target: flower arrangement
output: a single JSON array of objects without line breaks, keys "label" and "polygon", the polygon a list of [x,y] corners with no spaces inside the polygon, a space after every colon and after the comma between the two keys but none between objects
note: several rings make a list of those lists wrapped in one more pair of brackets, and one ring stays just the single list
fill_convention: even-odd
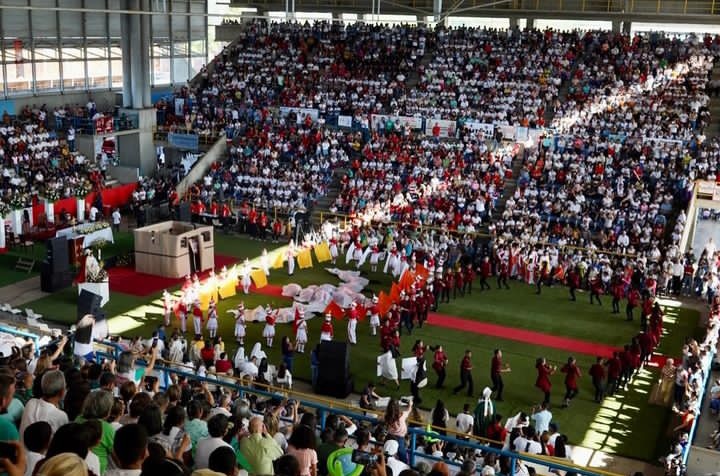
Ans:
[{"label": "flower arrangement", "polygon": [[[102,229],[109,228],[110,224],[108,222],[104,222],[93,222],[76,227],[76,231],[83,234],[87,234],[102,230]],[[98,240],[92,243],[92,247],[99,247],[95,244],[99,242],[103,243],[100,247],[104,247],[107,243],[103,240]]]},{"label": "flower arrangement", "polygon": [[86,282],[97,283],[104,282],[108,280],[108,275],[107,271],[103,267],[104,263],[100,262],[100,269],[95,273],[89,273],[86,278]]},{"label": "flower arrangement", "polygon": [[19,193],[14,193],[10,201],[10,207],[14,210],[21,210],[27,208],[29,205],[29,199],[27,195]]},{"label": "flower arrangement", "polygon": [[0,217],[4,217],[8,216],[11,210],[11,208],[8,204],[3,201],[0,201]]},{"label": "flower arrangement", "polygon": [[85,181],[75,187],[73,191],[73,194],[78,198],[84,198],[90,193],[91,189],[91,188],[90,184],[86,181]]},{"label": "flower arrangement", "polygon": [[48,201],[53,203],[57,201],[61,198],[60,190],[56,188],[52,187],[48,187],[42,192],[41,196]]}]

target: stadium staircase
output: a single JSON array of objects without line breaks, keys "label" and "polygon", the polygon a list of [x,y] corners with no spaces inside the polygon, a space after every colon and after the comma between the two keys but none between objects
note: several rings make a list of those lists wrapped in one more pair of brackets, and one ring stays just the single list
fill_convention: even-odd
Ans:
[{"label": "stadium staircase", "polygon": [[409,74],[406,83],[406,88],[408,91],[414,89],[418,84],[420,80],[420,75],[418,71],[427,67],[435,56],[435,49],[434,45],[428,45],[428,46],[423,57],[420,61],[417,68],[413,69]]},{"label": "stadium staircase", "polygon": [[[711,96],[709,105],[709,109],[711,116],[711,121],[705,132],[707,139],[720,137],[720,97],[716,96]],[[716,62],[711,75],[711,81],[715,81],[720,80],[720,62]]]},{"label": "stadium staircase", "polygon": [[321,226],[324,219],[323,214],[328,213],[331,206],[338,196],[340,192],[340,187],[341,181],[348,171],[346,168],[337,168],[334,171],[327,189],[327,193],[323,196],[319,198],[312,208],[311,221],[315,226]]}]

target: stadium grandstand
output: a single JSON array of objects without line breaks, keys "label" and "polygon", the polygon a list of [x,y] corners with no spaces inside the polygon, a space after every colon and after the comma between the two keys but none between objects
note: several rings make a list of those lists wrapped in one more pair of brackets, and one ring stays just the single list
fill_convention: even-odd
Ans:
[{"label": "stadium grandstand", "polygon": [[720,175],[720,5],[713,0],[145,0],[0,0],[0,472],[13,476],[355,476],[720,475]]}]

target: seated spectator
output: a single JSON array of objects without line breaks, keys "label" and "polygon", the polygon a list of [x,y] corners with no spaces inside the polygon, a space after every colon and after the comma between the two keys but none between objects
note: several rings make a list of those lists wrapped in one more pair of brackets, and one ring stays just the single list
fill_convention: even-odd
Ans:
[{"label": "seated spectator", "polygon": [[267,434],[261,417],[254,417],[250,420],[249,427],[249,434],[240,441],[240,450],[246,458],[252,469],[251,476],[273,474],[273,469],[272,462],[283,455],[283,451],[271,435]]},{"label": "seated spectator", "polygon": [[148,438],[145,429],[140,424],[128,424],[120,428],[115,436],[112,454],[113,459],[118,469],[111,469],[104,473],[108,476],[139,476],[142,471],[142,466],[144,461],[148,455]]},{"label": "seated spectator", "polygon": [[60,427],[68,422],[68,415],[58,407],[65,397],[66,389],[65,375],[59,370],[51,370],[45,372],[42,376],[41,380],[42,398],[34,398],[28,401],[24,410],[19,429],[20,433],[24,434],[25,429],[35,422],[44,421],[49,423],[53,433]]},{"label": "seated spectator", "polygon": [[28,426],[23,433],[23,439],[27,452],[25,476],[31,476],[34,472],[35,467],[38,462],[44,458],[49,447],[52,435],[52,429],[49,423],[45,421],[38,421]]},{"label": "seated spectator", "polygon": [[204,469],[209,467],[209,459],[211,454],[219,447],[226,447],[231,448],[231,446],[223,440],[227,432],[229,420],[227,416],[219,414],[209,418],[207,425],[209,436],[198,441],[195,454],[195,469]]}]

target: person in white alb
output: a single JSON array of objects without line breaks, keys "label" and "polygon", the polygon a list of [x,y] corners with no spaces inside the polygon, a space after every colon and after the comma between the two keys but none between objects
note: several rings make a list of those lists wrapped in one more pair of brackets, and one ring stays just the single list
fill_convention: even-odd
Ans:
[{"label": "person in white alb", "polygon": [[240,302],[237,307],[235,318],[235,327],[234,334],[237,342],[242,346],[244,345],[244,338],[246,334],[246,329],[245,312],[244,303]]},{"label": "person in white alb", "polygon": [[43,374],[41,382],[42,398],[33,398],[29,400],[24,409],[19,429],[19,433],[22,441],[25,429],[30,425],[38,421],[45,421],[49,423],[54,434],[57,429],[69,422],[67,414],[59,408],[59,404],[63,400],[66,390],[66,384],[64,374],[58,370],[50,370]]},{"label": "person in white alb", "polygon": [[209,419],[207,425],[209,437],[197,441],[195,457],[195,469],[201,469],[208,468],[209,458],[213,451],[219,447],[223,446],[232,447],[223,440],[228,428],[228,417],[222,414],[217,414]]}]

